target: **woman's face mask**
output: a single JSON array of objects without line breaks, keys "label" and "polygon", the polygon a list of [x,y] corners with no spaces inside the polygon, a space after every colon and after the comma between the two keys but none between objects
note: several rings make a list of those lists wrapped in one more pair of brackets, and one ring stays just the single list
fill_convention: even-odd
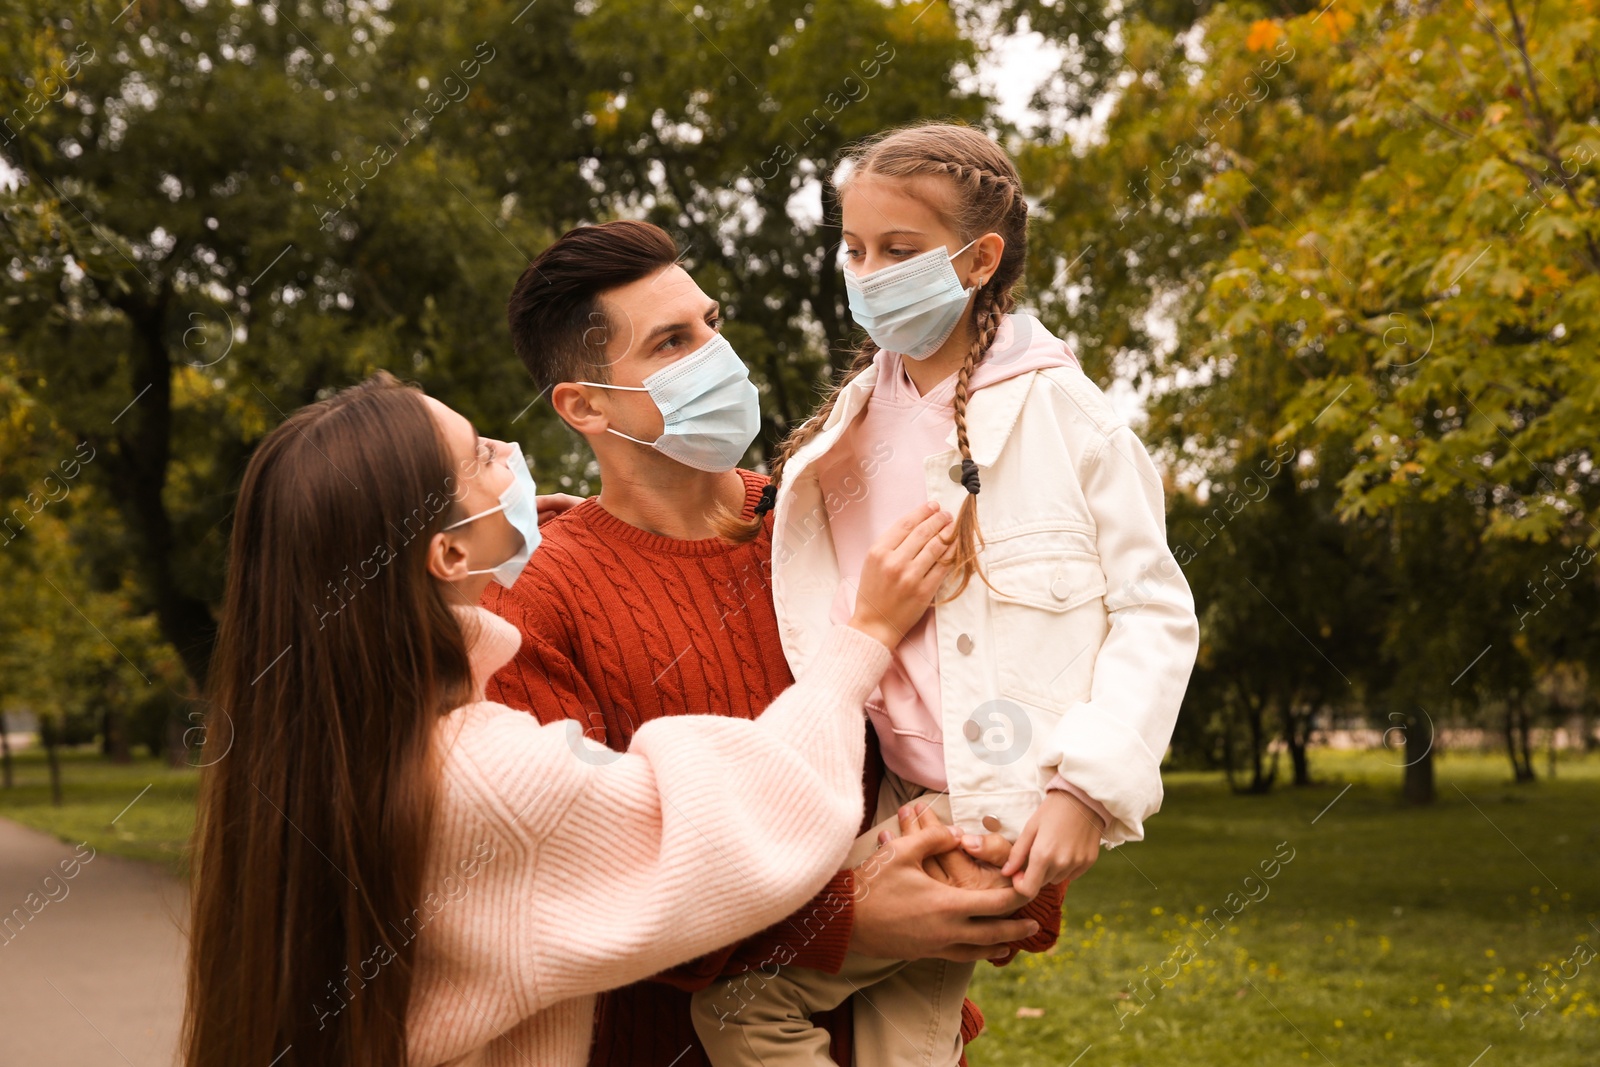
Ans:
[{"label": "woman's face mask", "polygon": [[594,382],[576,383],[606,389],[647,393],[663,415],[664,431],[655,441],[643,441],[608,426],[608,432],[653,449],[683,464],[706,472],[719,473],[732,469],[743,456],[759,430],[759,395],[746,367],[720,332],[702,347],[643,379],[643,386],[633,387]]},{"label": "woman's face mask", "polygon": [[506,588],[512,587],[530,559],[542,536],[538,526],[535,484],[519,445],[512,443],[504,446],[508,451],[506,462],[513,475],[511,482],[501,493],[497,505],[446,526],[444,530],[449,531],[497,512],[503,512],[510,525],[522,536],[522,547],[509,558],[494,567],[468,570],[467,575],[492,574],[494,581]]},{"label": "woman's face mask", "polygon": [[855,321],[862,326],[878,347],[920,361],[939,349],[955,330],[975,288],[963,288],[953,266],[953,260],[975,244],[977,238],[952,254],[940,246],[862,277],[846,268],[844,274],[849,308]]}]

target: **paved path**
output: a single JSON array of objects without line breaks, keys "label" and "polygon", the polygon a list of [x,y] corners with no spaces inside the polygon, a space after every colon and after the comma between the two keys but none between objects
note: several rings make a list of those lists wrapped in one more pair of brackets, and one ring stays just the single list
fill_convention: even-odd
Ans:
[{"label": "paved path", "polygon": [[174,1064],[183,993],[184,940],[180,925],[186,922],[186,893],[179,881],[151,866],[100,853],[81,865],[71,880],[61,879],[60,862],[91,853],[0,818],[0,1067],[170,1067]]}]

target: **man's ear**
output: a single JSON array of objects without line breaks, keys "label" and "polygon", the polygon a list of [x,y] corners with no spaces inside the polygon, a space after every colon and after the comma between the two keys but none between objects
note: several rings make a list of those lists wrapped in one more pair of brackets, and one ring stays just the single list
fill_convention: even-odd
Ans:
[{"label": "man's ear", "polygon": [[554,386],[550,393],[550,402],[557,415],[577,432],[589,436],[604,433],[609,424],[608,417],[590,402],[589,387],[569,382],[563,382]]},{"label": "man's ear", "polygon": [[979,239],[973,246],[974,258],[972,271],[969,277],[969,284],[985,285],[998,269],[1005,247],[1005,240],[1001,235],[992,232]]}]

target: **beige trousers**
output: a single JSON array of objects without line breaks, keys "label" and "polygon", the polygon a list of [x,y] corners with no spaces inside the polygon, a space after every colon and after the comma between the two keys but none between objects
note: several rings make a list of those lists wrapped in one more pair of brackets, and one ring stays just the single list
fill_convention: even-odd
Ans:
[{"label": "beige trousers", "polygon": [[[955,1067],[962,1054],[960,1032],[962,1005],[976,964],[932,959],[912,961],[883,960],[848,952],[838,975],[796,966],[778,968],[774,976],[761,969],[717,982],[692,997],[693,1022],[713,1067],[828,1067],[831,1063],[827,1032],[811,1025],[811,1014],[837,1007],[854,994],[854,1067]],[[858,867],[877,850],[877,833],[887,828],[899,837],[897,809],[910,800],[927,794],[934,812],[946,823],[952,822],[948,796],[908,782],[886,769],[871,829],[856,840],[844,867]],[[856,888],[857,899],[872,891],[870,872]]]}]

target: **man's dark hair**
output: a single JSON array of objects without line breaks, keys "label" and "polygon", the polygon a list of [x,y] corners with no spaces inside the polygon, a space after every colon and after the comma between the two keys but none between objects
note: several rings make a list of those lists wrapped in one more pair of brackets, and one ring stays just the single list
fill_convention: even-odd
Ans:
[{"label": "man's dark hair", "polygon": [[610,380],[606,350],[607,340],[621,329],[605,313],[599,299],[603,293],[649,276],[677,261],[680,252],[672,238],[661,228],[643,221],[621,220],[569,230],[536,257],[517,281],[508,303],[508,317],[513,348],[542,392],[560,383],[587,379]]}]

